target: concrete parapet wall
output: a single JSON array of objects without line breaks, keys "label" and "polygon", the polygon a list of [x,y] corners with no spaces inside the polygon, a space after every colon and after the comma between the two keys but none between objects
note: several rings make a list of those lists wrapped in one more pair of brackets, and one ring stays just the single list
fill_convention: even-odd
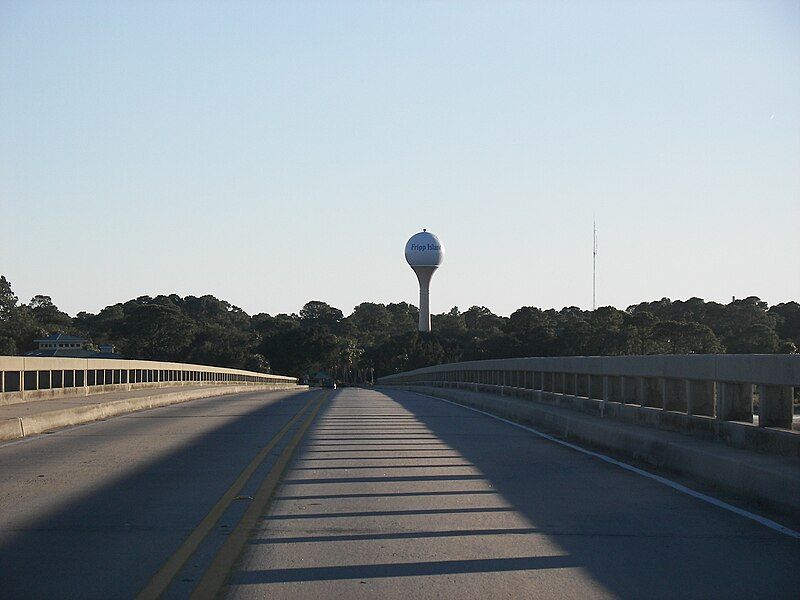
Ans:
[{"label": "concrete parapet wall", "polygon": [[721,441],[733,447],[748,450],[753,450],[800,459],[800,434],[793,431],[759,427],[751,423],[722,421],[709,416],[693,415],[651,407],[630,405],[617,402],[600,400],[559,393],[544,393],[534,390],[482,384],[434,383],[428,385],[433,388],[452,388],[520,399],[565,408],[606,420],[617,420],[648,427],[687,434],[709,440]]},{"label": "concrete parapet wall", "polygon": [[800,355],[720,355],[662,355],[595,357],[542,357],[472,361],[444,364],[423,368],[381,378],[385,382],[421,374],[459,371],[483,371],[487,370],[549,372],[622,376],[634,377],[638,376],[720,381],[800,386]]},{"label": "concrete parapet wall", "polygon": [[721,492],[754,502],[769,509],[792,513],[800,510],[800,460],[778,457],[731,448],[671,432],[645,428],[629,423],[597,418],[591,409],[584,412],[509,396],[426,385],[393,385],[392,388],[413,391],[446,399],[531,425],[559,436],[641,461],[658,468],[688,477],[715,488]]},{"label": "concrete parapet wall", "polygon": [[[800,386],[800,355],[660,355],[654,356],[581,357],[559,357],[503,359],[444,364],[383,377],[377,381],[382,385],[428,385],[502,394],[516,394],[534,400],[567,407],[598,416],[615,418],[713,438],[740,447],[797,456],[800,443],[793,430],[796,421],[794,413],[795,389]],[[762,431],[755,431],[754,422]]]},{"label": "concrete parapet wall", "polygon": [[297,378],[257,372],[204,365],[140,360],[21,357],[0,356],[0,405],[73,396],[83,396],[105,392],[202,384],[209,385],[259,385],[282,386],[288,384],[297,385]]}]

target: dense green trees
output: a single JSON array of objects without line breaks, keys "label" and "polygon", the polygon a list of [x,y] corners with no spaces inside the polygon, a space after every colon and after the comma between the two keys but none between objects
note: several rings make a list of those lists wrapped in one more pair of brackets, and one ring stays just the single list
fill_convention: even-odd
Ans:
[{"label": "dense green trees", "polygon": [[76,329],[70,316],[58,310],[52,302],[50,297],[38,295],[31,299],[30,304],[19,304],[17,296],[12,292],[11,284],[4,276],[0,275],[0,355],[12,355],[24,353],[35,348],[33,340],[53,331],[60,331],[66,333],[75,333]]},{"label": "dense green trees", "polygon": [[72,318],[57,309],[48,296],[37,295],[27,304],[19,302],[6,278],[0,275],[0,354],[20,354],[33,348],[33,338],[58,331],[82,335],[96,343],[113,342],[125,356],[147,359],[183,361],[299,375],[318,370],[333,372],[341,378],[363,377],[374,368],[375,376],[444,362],[525,356],[608,355],[681,353],[792,353],[800,346],[800,303],[785,302],[771,307],[754,296],[725,305],[692,297],[685,301],[661,300],[636,304],[623,311],[609,306],[587,312],[575,307],[544,310],[526,305],[504,318],[484,307],[474,306],[463,312],[456,307],[432,317],[433,334],[416,332],[417,308],[404,302],[386,304],[363,302],[347,317],[338,309],[320,301],[309,301],[297,314],[249,315],[239,308],[212,296],[144,296],[108,307],[95,314],[83,312]]}]

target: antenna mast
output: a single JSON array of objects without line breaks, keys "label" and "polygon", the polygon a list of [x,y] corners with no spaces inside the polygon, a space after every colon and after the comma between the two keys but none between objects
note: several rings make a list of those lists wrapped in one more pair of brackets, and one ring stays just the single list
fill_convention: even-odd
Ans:
[{"label": "antenna mast", "polygon": [[596,310],[596,268],[597,246],[597,235],[596,222],[593,218],[593,282],[592,286],[593,300],[592,308],[593,306],[593,311]]}]

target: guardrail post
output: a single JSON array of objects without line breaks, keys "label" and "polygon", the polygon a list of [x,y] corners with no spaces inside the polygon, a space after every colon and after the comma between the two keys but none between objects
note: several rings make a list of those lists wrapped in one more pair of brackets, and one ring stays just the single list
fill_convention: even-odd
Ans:
[{"label": "guardrail post", "polygon": [[775,427],[791,429],[793,417],[793,387],[780,385],[759,385],[759,427]]},{"label": "guardrail post", "polygon": [[717,419],[728,421],[743,421],[753,423],[753,384],[748,384],[725,382],[720,382],[717,388]]}]

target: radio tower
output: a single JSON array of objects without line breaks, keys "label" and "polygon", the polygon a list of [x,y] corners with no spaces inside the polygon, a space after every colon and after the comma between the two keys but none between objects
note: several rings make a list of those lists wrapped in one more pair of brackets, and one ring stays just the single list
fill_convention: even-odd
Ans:
[{"label": "radio tower", "polygon": [[593,311],[596,310],[596,269],[597,247],[597,235],[596,222],[593,218],[593,287],[592,291],[593,295]]}]

